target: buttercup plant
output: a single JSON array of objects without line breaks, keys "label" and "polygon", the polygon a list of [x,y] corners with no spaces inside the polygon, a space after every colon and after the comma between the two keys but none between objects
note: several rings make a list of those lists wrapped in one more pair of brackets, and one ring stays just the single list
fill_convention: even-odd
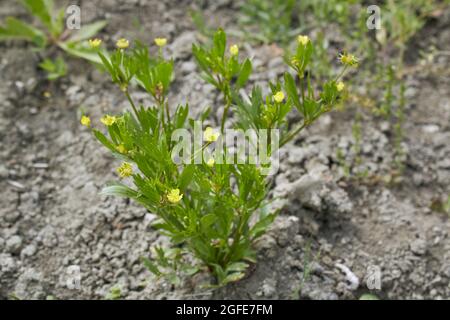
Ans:
[{"label": "buttercup plant", "polygon": [[[252,246],[255,240],[264,234],[278,212],[270,209],[267,198],[268,180],[258,164],[242,163],[230,163],[217,158],[204,158],[199,164],[174,162],[174,155],[178,141],[172,137],[181,129],[195,129],[195,120],[190,118],[188,105],[178,105],[175,109],[170,108],[167,97],[172,79],[173,61],[165,59],[160,50],[156,58],[150,57],[149,49],[138,43],[134,45],[128,42],[127,47],[118,44],[116,51],[107,55],[98,53],[113,82],[117,84],[128,100],[132,110],[119,115],[105,115],[102,119],[104,130],[92,128],[91,121],[85,114],[80,122],[91,130],[95,137],[121,161],[117,171],[122,182],[111,183],[101,192],[105,195],[120,196],[133,199],[144,206],[159,218],[151,226],[170,238],[173,247],[169,248],[154,246],[151,257],[142,257],[143,262],[148,269],[157,276],[164,276],[176,285],[180,283],[182,275],[192,275],[203,270],[209,271],[214,277],[213,285],[220,286],[240,279],[245,276],[247,268],[256,261],[256,254]],[[284,145],[295,137],[301,130],[315,121],[320,115],[331,110],[339,98],[344,85],[340,81],[341,75],[323,84],[313,86],[308,75],[309,62],[313,59],[313,45],[307,36],[298,41],[296,53],[287,55],[288,64],[298,73],[297,82],[288,72],[284,76],[284,80],[269,84],[271,93],[263,97],[261,88],[255,86],[248,101],[241,98],[237,92],[246,84],[251,72],[251,63],[249,59],[239,60],[239,47],[234,44],[227,49],[226,35],[221,29],[215,33],[212,48],[193,45],[193,52],[204,79],[224,94],[224,115],[220,122],[220,130],[210,127],[205,128],[200,136],[201,153],[208,147],[217,145],[225,133],[224,124],[231,107],[237,116],[232,123],[233,127],[244,130],[261,129],[282,131],[280,145]],[[129,91],[132,80],[138,83],[152,98],[154,105],[149,107],[135,105]],[[300,113],[303,122],[291,128],[285,117],[294,108]],[[276,152],[276,148],[269,150],[269,156]],[[208,113],[203,113],[200,120],[207,118]],[[155,44],[160,47],[161,41],[155,39]]]},{"label": "buttercup plant", "polygon": [[[39,20],[44,30],[37,28],[14,17],[8,17],[2,26],[0,26],[0,41],[18,39],[30,42],[35,46],[37,50],[42,51],[51,47],[56,47],[62,50],[69,55],[87,60],[94,63],[100,64],[101,62],[96,52],[101,43],[101,39],[95,39],[87,40],[93,37],[102,29],[106,26],[107,21],[99,21],[89,24],[84,25],[78,30],[70,30],[65,28],[64,18],[65,12],[65,7],[54,11],[54,5],[52,0],[20,0],[19,2],[34,16]],[[64,60],[60,55],[54,60],[46,58],[39,66],[47,72],[49,80],[54,80],[67,74],[67,68]]]}]

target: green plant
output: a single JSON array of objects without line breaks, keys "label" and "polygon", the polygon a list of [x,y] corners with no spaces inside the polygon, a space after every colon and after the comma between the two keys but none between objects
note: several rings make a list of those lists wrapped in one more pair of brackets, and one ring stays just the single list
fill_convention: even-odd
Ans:
[{"label": "green plant", "polygon": [[445,213],[446,211],[449,215],[450,213],[450,194],[447,198],[447,200],[444,206]]},{"label": "green plant", "polygon": [[120,300],[122,297],[122,293],[120,288],[117,284],[116,286],[111,287],[109,292],[108,293],[105,297],[106,300]]},{"label": "green plant", "polygon": [[305,0],[300,2],[300,12],[302,13],[304,22],[308,19],[307,15],[311,13],[314,18],[314,21],[312,27],[318,27],[322,29],[329,23],[336,23],[342,27],[346,27],[349,23],[351,19],[351,11],[352,7],[358,0]]},{"label": "green plant", "polygon": [[304,257],[303,270],[302,275],[300,281],[300,283],[297,288],[296,287],[291,295],[292,300],[296,300],[300,299],[300,296],[305,284],[309,279],[311,274],[311,265],[315,262],[319,260],[321,252],[319,251],[314,257],[312,254],[311,246],[311,242],[309,241],[305,247],[304,252],[305,252]]},{"label": "green plant", "polygon": [[47,72],[47,78],[50,80],[54,80],[67,74],[67,66],[65,62],[62,57],[58,57],[55,61],[53,61],[47,58],[42,62],[38,65]]},{"label": "green plant", "polygon": [[214,34],[213,45],[209,48],[193,45],[192,50],[194,56],[202,72],[202,78],[207,82],[211,84],[221,91],[224,96],[225,106],[221,123],[221,131],[224,130],[225,121],[230,107],[232,103],[232,92],[240,89],[246,84],[252,71],[252,64],[248,58],[242,63],[238,62],[239,47],[236,45],[230,46],[230,56],[225,55],[226,47],[226,33],[221,29]]},{"label": "green plant", "polygon": [[[27,41],[33,44],[38,51],[42,51],[51,47],[61,49],[69,55],[100,64],[101,62],[96,52],[96,50],[87,45],[87,40],[96,35],[106,25],[106,21],[99,21],[88,25],[84,25],[78,30],[70,30],[65,28],[64,17],[65,9],[54,10],[53,0],[21,0],[20,3],[35,17],[40,21],[43,29],[37,28],[14,17],[7,17],[3,26],[0,26],[0,41],[17,39]],[[48,72],[48,79],[53,80],[66,74],[66,66],[62,57],[58,56],[54,61],[48,58],[43,61],[40,65],[41,68]]]},{"label": "green plant", "polygon": [[295,0],[250,0],[243,3],[240,10],[241,14],[238,21],[244,30],[243,38],[259,41],[265,43],[276,43],[286,44],[300,31],[294,27],[294,22],[297,4]]},{"label": "green plant", "polygon": [[[269,84],[271,93],[263,97],[261,88],[254,87],[248,101],[239,96],[238,91],[247,83],[252,69],[250,59],[239,59],[239,49],[236,45],[230,46],[228,53],[226,35],[221,29],[215,33],[211,48],[193,45],[193,52],[205,80],[215,86],[224,96],[224,111],[218,133],[210,126],[203,131],[194,118],[189,118],[189,105],[179,105],[174,109],[170,108],[167,96],[172,78],[173,62],[164,58],[161,49],[156,57],[150,57],[149,49],[138,43],[133,50],[122,45],[114,52],[107,55],[99,52],[100,57],[106,69],[129,101],[132,111],[118,116],[105,115],[101,120],[107,130],[107,135],[96,129],[92,130],[96,138],[123,162],[117,171],[121,179],[130,178],[134,186],[119,182],[112,183],[103,189],[102,194],[131,198],[143,205],[159,218],[152,226],[171,239],[173,248],[154,247],[151,258],[142,259],[147,268],[157,276],[165,276],[174,284],[180,284],[180,274],[192,275],[206,268],[215,278],[214,285],[222,285],[242,279],[250,263],[254,263],[256,258],[252,245],[266,230],[275,218],[277,212],[271,212],[267,196],[268,182],[264,170],[270,163],[257,165],[249,161],[242,162],[228,161],[229,147],[222,145],[225,153],[213,157],[206,151],[214,146],[219,150],[221,138],[226,134],[224,125],[231,107],[236,115],[233,126],[239,129],[255,129],[259,136],[261,128],[273,132],[280,130],[280,141],[268,150],[268,157],[274,154],[278,148],[293,139],[302,129],[311,124],[324,113],[330,111],[339,99],[343,86],[338,77],[318,85],[316,90],[307,74],[310,62],[313,58],[313,45],[307,36],[299,37],[296,51],[286,56],[287,63],[297,74],[297,80],[287,72],[284,76],[284,80]],[[148,107],[136,106],[129,92],[130,84],[134,79],[151,97],[155,105]],[[179,133],[194,132],[194,144],[185,150],[179,149]],[[297,110],[302,121],[297,125],[291,127],[286,120],[286,115],[293,110]],[[273,136],[269,134],[260,139],[271,147]],[[91,120],[85,114],[80,122],[90,128]],[[207,109],[199,118],[204,121],[210,113]],[[182,151],[184,162],[176,161]],[[155,42],[161,46],[166,42],[161,40]],[[354,59],[345,60],[349,66]],[[200,137],[200,141],[195,140],[196,135]]]},{"label": "green plant", "polygon": [[368,293],[361,295],[359,299],[360,300],[380,300],[376,295]]}]

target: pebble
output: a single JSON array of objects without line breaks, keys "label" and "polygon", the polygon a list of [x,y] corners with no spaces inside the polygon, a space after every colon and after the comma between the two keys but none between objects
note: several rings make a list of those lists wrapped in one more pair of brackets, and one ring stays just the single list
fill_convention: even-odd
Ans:
[{"label": "pebble", "polygon": [[10,253],[15,254],[19,252],[22,246],[22,242],[23,242],[21,237],[17,235],[12,235],[6,242],[6,250]]},{"label": "pebble", "polygon": [[0,179],[4,179],[8,178],[9,173],[7,167],[5,165],[1,164],[0,165]]},{"label": "pebble", "polygon": [[18,210],[13,210],[6,214],[4,218],[5,221],[10,223],[14,223],[20,218],[21,214]]},{"label": "pebble", "polygon": [[35,245],[31,244],[29,245],[28,245],[21,251],[20,256],[22,259],[24,258],[33,256],[36,253],[37,249]]},{"label": "pebble", "polygon": [[417,255],[424,255],[426,252],[427,248],[427,244],[425,240],[423,239],[417,239],[413,241],[410,246],[412,252],[416,254]]},{"label": "pebble", "polygon": [[11,272],[15,271],[17,267],[16,263],[14,259],[10,254],[0,253],[0,272],[3,273]]}]

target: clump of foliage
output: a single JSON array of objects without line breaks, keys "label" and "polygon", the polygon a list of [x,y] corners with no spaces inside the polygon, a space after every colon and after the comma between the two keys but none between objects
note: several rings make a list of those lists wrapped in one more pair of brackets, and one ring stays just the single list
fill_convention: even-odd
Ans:
[{"label": "clump of foliage", "polygon": [[[224,114],[217,128],[200,129],[200,163],[177,163],[174,159],[177,155],[177,141],[173,136],[181,129],[195,131],[196,119],[189,118],[189,107],[186,103],[171,108],[167,97],[173,76],[174,61],[165,58],[161,49],[166,43],[165,39],[156,39],[155,43],[159,48],[157,56],[150,56],[149,49],[138,42],[130,49],[128,41],[123,40],[115,51],[107,54],[99,53],[104,66],[129,102],[132,112],[126,111],[119,115],[105,115],[101,120],[107,131],[92,128],[90,118],[86,115],[82,116],[81,123],[91,129],[96,138],[122,162],[117,171],[120,178],[130,183],[114,182],[103,189],[103,194],[132,198],[159,218],[151,226],[170,238],[173,247],[153,247],[151,257],[143,257],[143,262],[151,272],[158,276],[164,276],[174,284],[180,284],[181,275],[192,275],[202,270],[207,270],[215,277],[214,285],[223,285],[243,278],[250,264],[256,262],[256,254],[252,246],[256,239],[263,235],[278,213],[270,210],[267,197],[268,179],[260,164],[227,162],[227,145],[224,158],[207,157],[203,150],[218,144],[225,133],[225,124],[231,110],[237,115],[232,124],[233,128],[280,131],[280,147],[289,142],[301,131],[325,113],[330,111],[340,98],[345,86],[340,80],[341,74],[323,83],[313,85],[309,76],[310,63],[314,58],[314,45],[307,36],[299,36],[295,52],[286,55],[285,59],[296,75],[285,73],[283,79],[269,84],[270,93],[264,97],[261,87],[253,87],[249,99],[243,99],[237,91],[246,87],[252,68],[250,59],[241,59],[238,45],[228,45],[225,32],[220,29],[215,33],[211,46],[193,46],[193,52],[203,78],[224,94]],[[135,82],[150,95],[152,106],[137,105],[130,94],[131,82]],[[302,120],[298,125],[290,126],[286,119],[289,112],[297,112]],[[340,57],[346,69],[356,64],[356,59],[350,54]],[[205,120],[210,113],[206,110],[198,120]],[[198,156],[193,149],[188,152],[190,159]],[[269,151],[269,157],[278,150],[274,148]]]},{"label": "clump of foliage", "polygon": [[295,28],[296,16],[298,12],[297,0],[251,0],[243,2],[240,11],[239,24],[243,27],[245,39],[249,39],[265,43],[278,43],[284,45],[291,41],[300,30]]},{"label": "clump of foliage", "polygon": [[[90,46],[86,40],[91,38],[97,34],[107,23],[106,21],[98,21],[94,23],[84,25],[78,30],[70,30],[65,27],[65,21],[64,19],[65,11],[64,7],[58,10],[54,10],[54,5],[52,0],[21,0],[20,2],[29,12],[33,16],[39,20],[42,28],[38,28],[14,17],[7,17],[4,23],[0,28],[0,41],[20,39],[32,43],[37,51],[43,51],[51,47],[56,47],[62,50],[69,55],[80,58],[85,59],[94,63],[101,63],[96,51]],[[67,67],[62,56],[59,56],[55,59],[46,58],[39,66],[47,72],[49,80],[53,80],[67,74]]]},{"label": "clump of foliage", "polygon": [[[450,1],[430,0],[388,0],[377,4],[379,8],[381,29],[369,29],[366,24],[371,13],[367,11],[369,3],[359,0],[350,0],[342,1],[309,0],[301,2],[302,22],[308,21],[308,28],[313,28],[317,31],[316,38],[319,48],[328,46],[323,35],[332,23],[333,28],[338,28],[346,48],[356,52],[364,62],[353,82],[360,85],[365,89],[360,93],[353,92],[350,97],[358,107],[364,107],[356,110],[353,129],[355,159],[352,163],[343,165],[346,171],[360,175],[359,166],[361,158],[359,145],[364,132],[361,128],[361,118],[365,108],[375,115],[390,123],[392,127],[392,134],[391,145],[395,157],[392,168],[392,175],[397,175],[402,172],[406,155],[403,146],[404,135],[403,130],[407,100],[405,96],[406,86],[405,81],[408,71],[405,65],[405,56],[408,44],[423,27],[430,17],[444,11],[449,5]],[[317,60],[319,65],[315,67],[317,77],[326,77],[332,69],[323,58]],[[340,163],[343,157],[338,156]],[[325,57],[322,53],[318,57]]]}]

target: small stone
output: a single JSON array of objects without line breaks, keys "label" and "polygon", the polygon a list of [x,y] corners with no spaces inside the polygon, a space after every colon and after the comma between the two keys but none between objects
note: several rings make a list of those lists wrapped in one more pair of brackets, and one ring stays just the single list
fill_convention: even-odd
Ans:
[{"label": "small stone", "polygon": [[267,298],[273,297],[276,292],[275,283],[275,281],[268,279],[266,279],[263,284],[261,289],[262,293],[263,296]]},{"label": "small stone", "polygon": [[390,123],[386,121],[384,123],[383,121],[380,125],[380,130],[384,133],[389,132],[390,128]]},{"label": "small stone", "polygon": [[28,245],[21,251],[20,255],[22,259],[24,258],[33,256],[36,253],[37,249],[35,245],[31,244],[29,245]]},{"label": "small stone", "polygon": [[427,248],[427,244],[425,240],[423,239],[417,239],[413,241],[410,246],[412,252],[416,254],[417,255],[424,255],[426,252]]},{"label": "small stone", "polygon": [[14,259],[11,255],[2,253],[0,253],[0,276],[2,272],[3,273],[11,272],[15,271],[16,267],[17,267]]},{"label": "small stone", "polygon": [[14,254],[19,252],[21,248],[22,244],[22,239],[20,236],[14,235],[13,234],[6,242],[6,250],[11,253]]},{"label": "small stone", "polygon": [[9,173],[7,167],[4,165],[0,165],[0,179],[4,179],[8,178]]},{"label": "small stone", "polygon": [[196,72],[195,71],[197,67],[195,63],[190,61],[189,61],[182,64],[180,69],[183,74],[186,75],[190,74],[194,72]]},{"label": "small stone", "polygon": [[429,134],[438,132],[439,130],[440,129],[438,125],[434,124],[427,124],[422,126],[422,131],[425,133],[429,133]]},{"label": "small stone", "polygon": [[437,163],[437,167],[443,169],[450,169],[450,158],[445,158],[447,159],[442,160]]},{"label": "small stone", "polygon": [[6,222],[13,223],[14,223],[20,218],[21,214],[18,210],[14,210],[6,214],[4,218]]}]

